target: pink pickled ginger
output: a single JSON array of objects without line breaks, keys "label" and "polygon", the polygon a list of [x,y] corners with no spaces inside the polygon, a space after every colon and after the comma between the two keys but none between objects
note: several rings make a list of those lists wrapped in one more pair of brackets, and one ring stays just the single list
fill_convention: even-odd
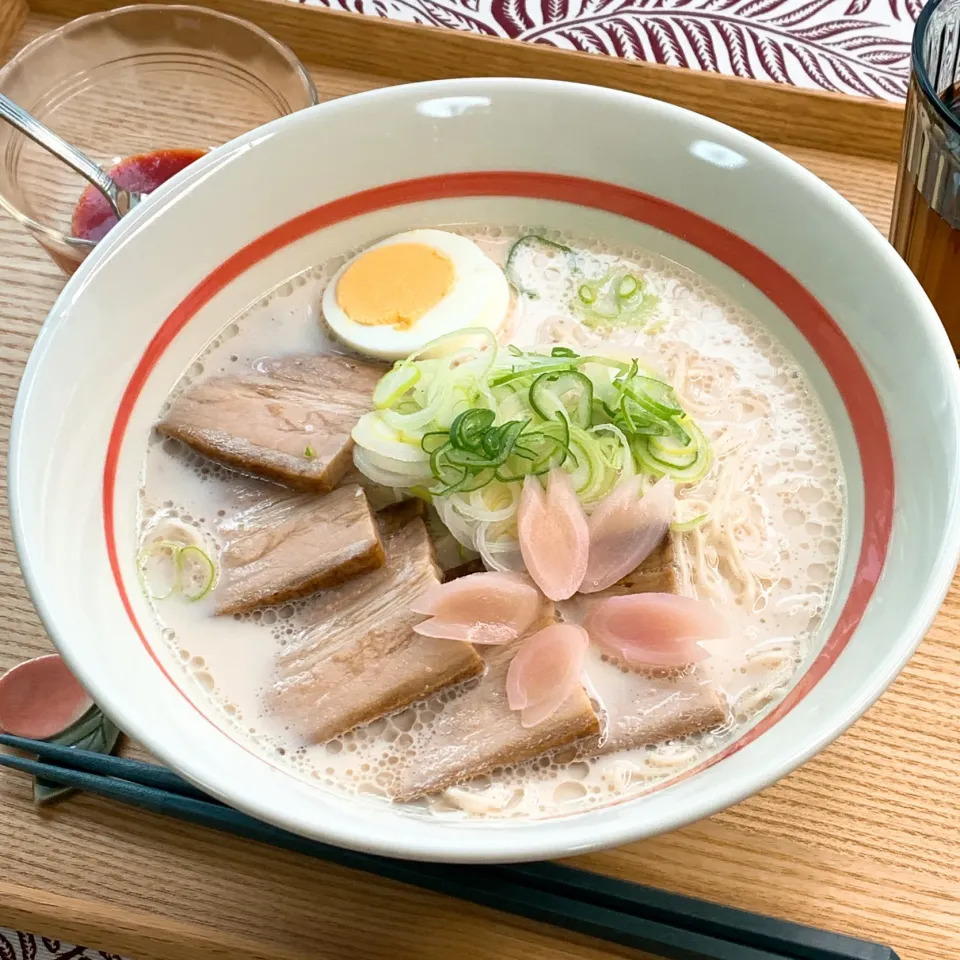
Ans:
[{"label": "pink pickled ginger", "polygon": [[537,478],[529,475],[525,478],[517,517],[520,550],[528,572],[544,594],[554,601],[567,599],[578,591],[587,568],[589,545],[589,532],[586,516],[566,472],[557,466],[549,473],[546,494]]},{"label": "pink pickled ginger", "polygon": [[644,496],[640,495],[642,479],[639,475],[623,479],[606,498],[598,504],[588,520],[589,538],[589,558],[580,593],[593,593],[606,589],[637,568],[659,544],[667,532],[674,513],[675,485],[672,479],[663,476]]},{"label": "pink pickled ginger", "polygon": [[515,640],[527,630],[538,616],[542,601],[536,587],[525,577],[518,574],[498,572],[472,574],[432,588],[411,604],[411,611],[431,618],[413,627],[414,631],[424,636],[484,644],[502,644]]},{"label": "pink pickled ginger", "polygon": [[534,727],[551,716],[578,687],[590,636],[583,628],[572,624],[557,623],[540,630],[523,641],[509,666],[506,681],[508,703],[511,709],[521,711],[521,723],[524,728]]},{"label": "pink pickled ginger", "polygon": [[699,645],[700,641],[729,638],[730,629],[725,619],[709,602],[665,593],[643,593],[609,598],[595,602],[585,619],[584,625],[592,642],[612,656],[630,665],[668,668],[683,667],[704,659],[710,655]]}]

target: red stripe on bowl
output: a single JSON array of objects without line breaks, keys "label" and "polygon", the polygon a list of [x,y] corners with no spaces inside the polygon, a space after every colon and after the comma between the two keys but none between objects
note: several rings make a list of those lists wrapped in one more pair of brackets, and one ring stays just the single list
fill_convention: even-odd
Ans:
[{"label": "red stripe on bowl", "polygon": [[864,534],[853,582],[835,627],[820,653],[792,690],[759,724],[707,761],[668,783],[688,778],[748,745],[778,722],[810,692],[837,659],[859,625],[883,569],[892,529],[894,497],[894,468],[889,436],[880,400],[856,352],[832,317],[806,288],[767,254],[737,235],[699,215],[670,202],[617,185],[578,177],[530,172],[482,171],[449,174],[396,182],[360,192],[323,204],[277,226],[236,252],[201,281],[168,316],[148,346],[125,389],[109,438],[103,481],[103,519],[109,562],[123,606],[144,647],[170,682],[200,714],[213,723],[186,694],[156,655],[135,615],[123,581],[116,544],[114,505],[116,473],[125,433],[138,398],[155,365],[176,336],[205,304],[243,273],[277,251],[313,233],[358,216],[402,205],[441,199],[486,196],[519,197],[563,202],[613,213],[656,228],[684,240],[732,268],[767,297],[789,318],[819,356],[841,397],[851,421],[859,451],[864,485]]}]

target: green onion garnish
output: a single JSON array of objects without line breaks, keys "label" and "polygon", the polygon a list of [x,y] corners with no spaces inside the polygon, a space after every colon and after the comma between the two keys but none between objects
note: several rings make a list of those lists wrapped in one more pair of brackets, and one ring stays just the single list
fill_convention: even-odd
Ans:
[{"label": "green onion garnish", "polygon": [[640,287],[636,278],[632,274],[628,274],[622,279],[621,279],[617,288],[617,295],[622,300],[629,299],[639,292]]},{"label": "green onion garnish", "polygon": [[529,393],[529,403],[539,416],[546,420],[552,419],[562,412],[569,417],[579,426],[585,428],[591,425],[593,397],[593,384],[586,375],[578,371],[565,371],[558,373],[542,373],[531,385]]},{"label": "green onion garnish", "polygon": [[[427,498],[461,495],[450,506],[469,524],[485,520],[498,526],[492,537],[511,536],[510,524],[519,494],[516,484],[531,475],[541,475],[560,465],[569,473],[575,490],[585,503],[596,503],[624,475],[640,472],[651,478],[666,475],[681,483],[697,483],[711,467],[711,452],[705,437],[686,414],[671,384],[639,364],[593,354],[581,356],[569,346],[551,346],[541,350],[525,350],[513,344],[501,348],[490,330],[479,328],[446,334],[394,366],[378,384],[374,410],[364,415],[352,431],[357,465],[371,480]],[[579,254],[564,245],[530,233],[515,243],[507,256],[506,275],[521,294],[536,298],[539,292],[523,287],[528,257],[545,255],[555,267],[566,267],[565,282],[573,278],[572,308],[585,326],[597,328],[625,325],[651,330],[657,298],[646,292],[642,276],[620,265],[593,279],[581,272]]]},{"label": "green onion garnish", "polygon": [[584,324],[592,328],[599,328],[620,325],[643,327],[650,320],[659,301],[657,297],[643,293],[643,281],[633,274],[611,269],[601,278],[581,284],[572,302],[572,306]]},{"label": "green onion garnish", "polygon": [[522,237],[514,243],[508,253],[505,263],[504,272],[507,279],[519,293],[532,299],[539,299],[539,293],[535,290],[525,287],[517,270],[517,260],[523,249],[539,247],[551,253],[559,252],[565,254],[570,264],[575,266],[576,260],[576,253],[571,248],[536,234],[530,234]]},{"label": "green onion garnish", "polygon": [[182,596],[190,602],[198,601],[207,595],[213,587],[216,576],[216,568],[210,556],[201,547],[194,545],[188,545],[181,550],[178,558],[179,590]]},{"label": "green onion garnish", "polygon": [[[215,585],[217,572],[215,563],[206,551],[196,544],[184,544],[160,539],[144,547],[137,556],[137,567],[146,593],[152,600],[166,600],[176,593],[191,602],[196,602],[208,595]],[[169,587],[161,592],[154,592],[149,582],[151,578],[148,564],[158,557],[162,562],[162,572]]]}]

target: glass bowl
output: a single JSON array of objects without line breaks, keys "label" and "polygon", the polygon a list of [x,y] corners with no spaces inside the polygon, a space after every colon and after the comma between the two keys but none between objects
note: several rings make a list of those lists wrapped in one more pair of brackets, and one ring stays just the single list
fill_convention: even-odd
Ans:
[{"label": "glass bowl", "polygon": [[[159,150],[209,150],[266,122],[319,102],[315,86],[301,63],[288,48],[251,23],[198,7],[138,5],[81,17],[30,43],[0,71],[0,90],[107,170],[126,158]],[[93,241],[72,236],[72,212],[88,182],[9,125],[0,123],[0,205],[25,226],[64,271],[71,274],[94,246]]]}]

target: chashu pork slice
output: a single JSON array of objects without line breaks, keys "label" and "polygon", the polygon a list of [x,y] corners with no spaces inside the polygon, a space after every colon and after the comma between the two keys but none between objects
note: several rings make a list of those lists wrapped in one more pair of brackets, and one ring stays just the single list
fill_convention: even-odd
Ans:
[{"label": "chashu pork slice", "polygon": [[164,434],[179,439],[204,454],[235,469],[303,491],[322,493],[330,492],[352,464],[352,430],[361,415],[370,410],[372,393],[384,367],[336,355],[274,357],[260,362],[255,370],[240,375],[211,377],[193,383],[175,398],[156,427]]},{"label": "chashu pork slice", "polygon": [[220,529],[228,541],[222,557],[221,581],[217,589],[217,614],[227,614],[243,612],[265,604],[282,603],[343,582],[384,565],[385,553],[378,525],[361,487],[354,485],[339,488],[325,496],[298,494],[270,498],[239,514]]},{"label": "chashu pork slice", "polygon": [[[591,670],[592,685],[605,711],[603,736],[584,741],[580,746],[580,756],[588,757],[690,736],[719,726],[727,720],[727,703],[713,685],[696,673],[674,676],[657,671],[631,674],[628,683],[625,675],[609,671]],[[611,595],[655,592],[681,594],[681,585],[675,535],[668,532],[657,548],[633,571],[603,593],[595,595],[597,599]]]},{"label": "chashu pork slice", "polygon": [[373,510],[379,511],[396,504],[403,502],[408,499],[401,491],[376,483],[368,478],[351,462],[348,468],[339,481],[339,485],[356,484],[362,487]]},{"label": "chashu pork slice", "polygon": [[423,618],[409,610],[414,600],[441,582],[427,530],[419,516],[407,521],[404,510],[395,508],[381,512],[380,520],[387,560],[384,566],[316,597],[316,622],[283,650],[278,661],[278,677],[265,696],[267,708],[283,718],[292,731],[308,742],[324,742],[365,723],[402,708],[445,687],[473,678],[483,671],[483,661],[470,643],[423,637],[412,630]]},{"label": "chashu pork slice", "polygon": [[678,594],[682,593],[675,535],[669,531],[661,542],[635,570],[625,576],[610,588],[594,596],[600,597],[609,595],[657,592]]},{"label": "chashu pork slice", "polygon": [[[523,637],[511,644],[481,647],[487,670],[478,684],[469,688],[448,704],[440,716],[418,737],[416,757],[399,772],[393,800],[407,802],[486,773],[495,768],[525,761],[598,733],[599,722],[585,691],[580,687],[548,718],[532,728],[522,727],[520,712],[511,710],[507,702],[506,675],[511,661]],[[551,604],[546,603],[541,618],[529,628],[527,636],[557,621]]]},{"label": "chashu pork slice", "polygon": [[[606,683],[590,674],[595,691],[605,708],[605,728],[603,736],[583,741],[578,752],[582,758],[680,739],[718,727],[727,720],[727,705],[713,685],[693,675],[686,675],[675,678],[636,676],[636,683]],[[606,680],[614,679],[606,673]]]}]

